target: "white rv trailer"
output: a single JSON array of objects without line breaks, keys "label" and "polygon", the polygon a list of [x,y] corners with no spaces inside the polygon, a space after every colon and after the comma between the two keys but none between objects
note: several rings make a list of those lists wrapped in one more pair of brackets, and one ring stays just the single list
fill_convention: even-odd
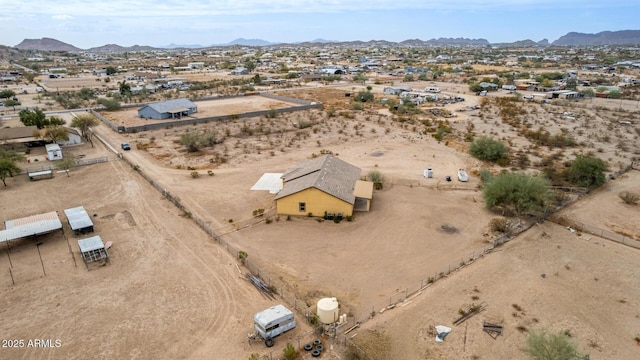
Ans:
[{"label": "white rv trailer", "polygon": [[273,338],[296,327],[296,322],[293,313],[281,304],[269,308],[259,312],[254,315],[254,328],[259,335],[265,340],[265,344],[267,347],[271,347],[275,344]]},{"label": "white rv trailer", "polygon": [[440,93],[441,91],[442,90],[438,87],[427,87],[423,90],[426,92],[435,93]]}]

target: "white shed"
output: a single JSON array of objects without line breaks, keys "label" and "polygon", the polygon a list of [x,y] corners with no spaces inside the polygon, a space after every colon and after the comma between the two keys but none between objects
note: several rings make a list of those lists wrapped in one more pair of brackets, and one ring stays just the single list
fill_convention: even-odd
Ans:
[{"label": "white shed", "polygon": [[52,161],[59,160],[63,158],[61,149],[59,145],[57,144],[46,144],[45,146],[47,153],[47,158]]}]

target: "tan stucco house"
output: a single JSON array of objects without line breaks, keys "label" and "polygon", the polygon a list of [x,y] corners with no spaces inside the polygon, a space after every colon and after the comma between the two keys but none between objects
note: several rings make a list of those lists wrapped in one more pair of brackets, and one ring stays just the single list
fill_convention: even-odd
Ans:
[{"label": "tan stucco house", "polygon": [[301,215],[324,216],[325,212],[345,216],[352,216],[354,211],[369,211],[373,190],[373,183],[360,180],[361,169],[330,155],[326,155],[307,161],[301,162],[293,168],[288,170],[282,175],[283,187],[275,197],[277,214],[286,215]]}]

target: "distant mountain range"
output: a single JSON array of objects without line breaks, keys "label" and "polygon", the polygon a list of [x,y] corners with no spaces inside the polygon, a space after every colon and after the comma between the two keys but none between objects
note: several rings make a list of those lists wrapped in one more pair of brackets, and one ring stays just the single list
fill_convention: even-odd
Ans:
[{"label": "distant mountain range", "polygon": [[[277,45],[282,43],[275,43],[260,39],[248,39],[240,38],[224,44],[216,44],[208,46],[194,45],[181,45],[171,44],[161,47],[143,46],[137,45],[126,47],[114,44],[109,44],[87,49],[81,49],[70,44],[51,38],[44,38],[40,39],[26,39],[13,48],[24,50],[76,52],[80,51],[101,52],[125,52],[146,51],[162,49],[176,49],[180,48],[191,49],[231,46],[252,46],[257,47]],[[571,32],[550,43],[547,39],[536,42],[532,40],[523,40],[510,43],[501,43],[493,45],[518,47],[531,46],[591,46],[614,45],[640,45],[640,30],[624,30],[620,31],[606,31],[594,34]],[[429,46],[463,45],[468,46],[487,46],[492,44],[485,39],[449,38],[439,38],[427,40],[410,39],[397,43],[384,40],[356,41],[341,42],[332,40],[318,39],[307,42],[300,42],[294,44],[319,44],[336,43],[346,45],[362,45],[369,44],[373,46],[378,45]]]},{"label": "distant mountain range", "polygon": [[586,46],[619,45],[632,44],[636,45],[640,44],[640,30],[625,30],[621,31],[605,31],[595,34],[590,34],[571,32],[561,37],[551,44],[555,45]]}]

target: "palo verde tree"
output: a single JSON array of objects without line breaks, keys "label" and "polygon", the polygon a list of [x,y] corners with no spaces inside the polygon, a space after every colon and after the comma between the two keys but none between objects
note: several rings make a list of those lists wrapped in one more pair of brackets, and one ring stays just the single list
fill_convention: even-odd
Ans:
[{"label": "palo verde tree", "polygon": [[93,116],[89,114],[84,114],[76,116],[72,119],[71,126],[80,130],[82,136],[86,141],[91,141],[91,128],[98,125],[98,120]]},{"label": "palo verde tree", "polygon": [[20,169],[17,165],[17,162],[24,161],[24,156],[21,154],[13,150],[7,150],[0,148],[0,179],[6,187],[7,185],[5,180],[7,176],[13,177],[19,173]]},{"label": "palo verde tree", "polygon": [[368,79],[368,77],[364,74],[360,73],[354,76],[353,75],[352,81],[357,82],[361,82],[363,85]]},{"label": "palo verde tree", "polygon": [[21,104],[20,102],[12,99],[9,99],[4,101],[4,106],[7,107],[12,107],[14,111],[16,110],[15,108],[16,106]]},{"label": "palo verde tree", "polygon": [[497,163],[505,163],[509,155],[507,147],[502,143],[488,136],[484,136],[474,140],[470,146],[469,153],[473,156],[481,160]]},{"label": "palo verde tree", "polygon": [[607,169],[607,167],[603,160],[596,157],[579,155],[572,161],[570,168],[566,171],[567,180],[572,183],[581,186],[587,187],[593,189],[605,183],[605,177],[604,173]]},{"label": "palo verde tree", "polygon": [[7,186],[6,181],[7,176],[13,176],[13,174],[17,174],[20,170],[20,168],[12,161],[8,159],[0,159],[0,179],[3,183],[5,187]]},{"label": "palo verde tree", "polygon": [[111,98],[100,98],[96,101],[101,105],[105,107],[104,108],[108,111],[114,111],[120,109],[121,105],[119,101],[117,99]]},{"label": "palo verde tree", "polygon": [[46,127],[40,131],[40,137],[45,140],[49,142],[56,143],[60,141],[69,141],[69,135],[68,131],[64,127],[57,125],[51,125]]},{"label": "palo verde tree", "polygon": [[483,187],[483,195],[486,207],[491,210],[501,209],[503,214],[507,211],[520,215],[540,213],[544,211],[550,203],[552,199],[552,194],[550,189],[548,180],[540,177],[517,173],[502,173],[490,179]]},{"label": "palo verde tree", "polygon": [[532,360],[578,360],[580,357],[577,351],[577,345],[566,335],[562,333],[549,334],[544,328],[538,332],[531,330],[528,337],[525,351]]},{"label": "palo verde tree", "polygon": [[16,94],[13,90],[8,89],[0,91],[0,98],[2,99],[6,99],[13,98]]},{"label": "palo verde tree", "polygon": [[68,177],[69,177],[69,172],[68,170],[72,167],[76,165],[76,161],[75,160],[71,158],[66,157],[61,160],[57,161],[56,162],[56,168],[60,170],[62,170],[66,172]]}]

